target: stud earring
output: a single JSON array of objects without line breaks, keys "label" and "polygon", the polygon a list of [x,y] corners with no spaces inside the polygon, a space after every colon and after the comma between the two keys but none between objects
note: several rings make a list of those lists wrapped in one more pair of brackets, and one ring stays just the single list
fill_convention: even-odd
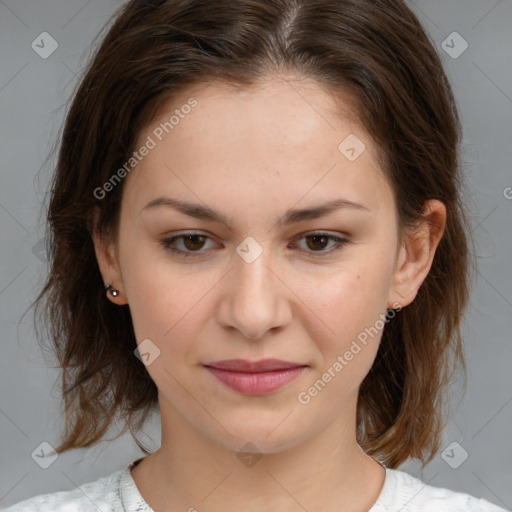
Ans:
[{"label": "stud earring", "polygon": [[106,286],[105,289],[107,292],[107,293],[110,292],[111,296],[116,297],[120,294],[119,293],[118,290],[114,289],[112,284],[110,284]]}]

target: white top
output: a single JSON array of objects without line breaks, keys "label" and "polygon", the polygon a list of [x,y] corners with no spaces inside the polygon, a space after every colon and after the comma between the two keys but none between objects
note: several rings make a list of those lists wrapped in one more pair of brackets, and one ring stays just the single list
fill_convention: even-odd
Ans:
[{"label": "white top", "polygon": [[[130,473],[130,469],[141,459],[137,459],[126,467],[94,482],[85,484],[73,490],[40,495],[21,502],[1,511],[5,512],[154,512],[141,495]],[[483,499],[478,499],[469,495],[427,485],[420,480],[402,471],[386,468],[385,482],[377,500],[369,512],[505,512],[505,510]]]}]

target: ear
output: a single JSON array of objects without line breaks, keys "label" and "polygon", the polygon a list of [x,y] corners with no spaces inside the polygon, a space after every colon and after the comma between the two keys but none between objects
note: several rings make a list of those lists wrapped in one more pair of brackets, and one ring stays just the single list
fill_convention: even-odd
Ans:
[{"label": "ear", "polygon": [[420,287],[427,276],[432,264],[436,250],[444,232],[446,221],[446,206],[439,200],[429,200],[424,205],[424,213],[419,224],[404,234],[398,256],[391,290],[388,300],[388,307],[396,308],[398,303],[402,307],[406,306],[414,300]]},{"label": "ear", "polygon": [[116,242],[105,234],[100,232],[98,228],[98,221],[99,213],[97,209],[94,213],[92,233],[92,237],[97,261],[105,286],[111,284],[113,289],[118,290],[118,294],[115,298],[111,293],[107,292],[107,298],[117,305],[123,305],[128,303],[126,296],[119,264],[118,259]]}]

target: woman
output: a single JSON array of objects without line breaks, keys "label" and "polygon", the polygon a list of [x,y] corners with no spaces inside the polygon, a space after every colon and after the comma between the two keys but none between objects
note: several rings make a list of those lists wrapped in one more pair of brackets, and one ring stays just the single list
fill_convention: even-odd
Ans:
[{"label": "woman", "polygon": [[239,2],[129,1],[122,7],[85,74],[66,120],[48,216],[52,239],[51,272],[37,303],[47,315],[62,372],[67,428],[58,452],[93,445],[119,417],[135,436],[149,413],[159,410],[163,437],[160,448],[117,472],[74,491],[37,496],[7,510],[212,511],[250,510],[395,511],[498,511],[503,509],[475,497],[430,486],[394,468],[412,456],[429,462],[439,450],[443,425],[440,408],[450,376],[462,358],[460,324],[468,298],[470,239],[459,189],[458,150],[460,127],[454,100],[439,58],[414,14],[398,0],[243,0]]}]

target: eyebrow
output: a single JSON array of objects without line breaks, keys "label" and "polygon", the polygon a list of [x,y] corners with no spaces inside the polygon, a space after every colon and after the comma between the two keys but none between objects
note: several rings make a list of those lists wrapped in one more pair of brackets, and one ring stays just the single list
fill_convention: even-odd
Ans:
[{"label": "eyebrow", "polygon": [[[278,224],[285,226],[300,222],[306,220],[316,219],[327,215],[337,210],[346,208],[356,210],[370,212],[369,208],[359,203],[343,199],[336,199],[323,204],[301,209],[292,208],[287,210],[282,217],[278,220]],[[226,216],[220,212],[214,210],[207,206],[178,200],[170,197],[161,196],[150,201],[142,210],[143,211],[162,206],[170,207],[184,214],[195,218],[217,222],[229,227],[229,222]]]}]

